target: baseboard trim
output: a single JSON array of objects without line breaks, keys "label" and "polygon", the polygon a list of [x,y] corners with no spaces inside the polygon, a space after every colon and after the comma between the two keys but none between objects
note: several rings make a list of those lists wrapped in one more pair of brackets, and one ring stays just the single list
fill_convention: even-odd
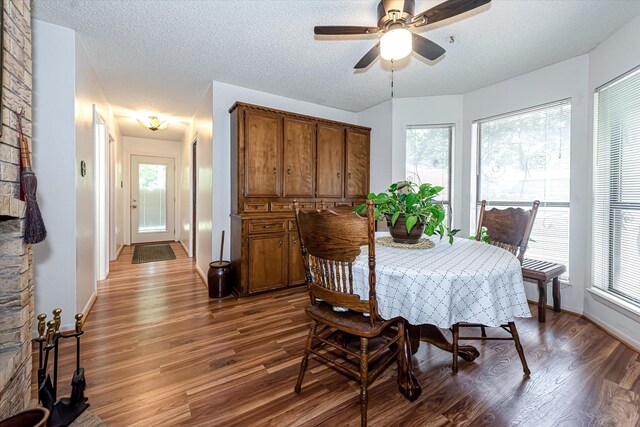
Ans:
[{"label": "baseboard trim", "polygon": [[98,292],[94,291],[91,296],[89,300],[82,311],[83,317],[83,323],[87,319],[97,299],[97,293]]},{"label": "baseboard trim", "polygon": [[[575,312],[569,310],[561,309],[561,312],[575,316],[583,319],[589,322],[605,333],[621,343],[632,350],[640,354],[640,342],[636,345],[633,344],[633,339],[629,339],[629,337],[621,337],[615,333],[611,331],[612,327],[611,327],[605,322],[598,319],[594,319],[586,315]],[[528,300],[529,303],[537,306],[538,302],[532,300]],[[547,309],[553,310],[553,306],[547,305]]]},{"label": "baseboard trim", "polygon": [[616,334],[611,331],[606,322],[599,320],[601,319],[595,320],[592,318],[585,315],[581,315],[580,317],[589,322],[608,335],[620,342],[627,347],[632,350],[639,354],[640,354],[640,342],[637,342],[635,345],[631,342],[633,339],[630,340],[629,337],[622,338]]},{"label": "baseboard trim", "polygon": [[189,255],[189,251],[186,246],[182,241],[181,239],[179,242],[181,245],[187,256],[190,257]]},{"label": "baseboard trim", "polygon": [[121,244],[118,250],[117,249],[115,260],[117,261],[121,254],[125,246],[124,243],[122,246]]},{"label": "baseboard trim", "polygon": [[[561,312],[569,314],[580,317],[583,315],[580,313],[565,309],[561,308]],[[534,300],[527,299],[528,303],[534,305],[538,306],[538,301]],[[545,308],[553,310],[553,305],[552,305],[547,304]]]},{"label": "baseboard trim", "polygon": [[198,265],[197,266],[196,264],[195,269],[203,284],[206,288],[208,288],[208,284],[207,286],[208,281],[206,276],[203,271],[202,271]]}]

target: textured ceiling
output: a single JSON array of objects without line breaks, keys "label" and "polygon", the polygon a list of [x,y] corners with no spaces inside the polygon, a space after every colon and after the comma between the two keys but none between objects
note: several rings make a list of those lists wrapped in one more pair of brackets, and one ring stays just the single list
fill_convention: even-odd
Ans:
[{"label": "textured ceiling", "polygon": [[[34,0],[35,18],[76,29],[109,100],[116,109],[145,110],[186,119],[191,116],[210,82],[216,80],[346,110],[360,111],[390,98],[390,76],[388,64],[378,59],[365,72],[355,72],[352,67],[376,42],[377,36],[358,36],[349,38],[313,37],[313,25],[375,25],[377,1],[358,0],[170,1],[156,0],[118,1],[64,0],[52,1]],[[434,64],[413,55],[396,63],[395,96],[400,97],[465,93],[587,52],[640,13],[640,1],[495,0],[489,5],[422,31],[423,35],[444,46],[448,52]],[[441,1],[416,0],[416,12],[429,8]],[[451,34],[456,38],[453,44],[448,41]]]}]

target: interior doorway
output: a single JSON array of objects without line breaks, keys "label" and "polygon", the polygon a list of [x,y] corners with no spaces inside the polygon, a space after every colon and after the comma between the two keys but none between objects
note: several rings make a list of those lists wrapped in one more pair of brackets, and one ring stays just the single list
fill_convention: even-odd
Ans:
[{"label": "interior doorway", "polygon": [[191,197],[192,203],[191,210],[192,208],[191,227],[191,255],[195,260],[196,254],[197,230],[197,191],[198,187],[197,183],[198,179],[197,144],[198,143],[197,138],[192,142],[191,159],[191,168],[192,172],[191,177]]},{"label": "interior doorway", "polygon": [[175,240],[175,158],[132,155],[130,172],[131,180],[131,200],[130,204],[131,240],[132,244]]}]

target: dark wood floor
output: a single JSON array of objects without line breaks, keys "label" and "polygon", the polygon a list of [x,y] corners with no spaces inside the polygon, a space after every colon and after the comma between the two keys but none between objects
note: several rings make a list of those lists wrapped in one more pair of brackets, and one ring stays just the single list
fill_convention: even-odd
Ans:
[{"label": "dark wood floor", "polygon": [[[87,377],[87,393],[93,412],[104,419],[109,426],[156,425],[215,426],[359,425],[358,387],[340,374],[312,359],[300,396],[292,392],[308,327],[303,310],[308,295],[300,288],[241,299],[209,300],[205,288],[179,244],[173,245],[177,260],[131,265],[132,249],[126,247],[118,261],[112,264],[110,278],[99,285],[99,297],[84,328],[83,361]],[[640,425],[640,356],[583,319],[568,314],[548,312],[546,325],[536,322],[535,306],[531,306],[534,318],[517,321],[532,375],[525,380],[513,343],[496,341],[478,345],[482,355],[473,364],[461,361],[459,375],[451,376],[451,355],[423,344],[413,359],[417,376],[424,394],[412,404],[398,393],[392,366],[370,387],[369,418],[371,426],[525,426]],[[72,348],[62,352],[61,371],[70,373],[75,362]],[[64,375],[60,381],[67,384],[71,375]]]}]

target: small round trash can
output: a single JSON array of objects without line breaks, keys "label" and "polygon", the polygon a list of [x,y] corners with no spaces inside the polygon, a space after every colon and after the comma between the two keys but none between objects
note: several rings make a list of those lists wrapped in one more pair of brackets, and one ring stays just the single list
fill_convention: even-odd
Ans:
[{"label": "small round trash can", "polygon": [[233,286],[232,279],[232,272],[231,263],[227,261],[217,261],[209,263],[208,278],[209,298],[223,298],[231,294]]}]

